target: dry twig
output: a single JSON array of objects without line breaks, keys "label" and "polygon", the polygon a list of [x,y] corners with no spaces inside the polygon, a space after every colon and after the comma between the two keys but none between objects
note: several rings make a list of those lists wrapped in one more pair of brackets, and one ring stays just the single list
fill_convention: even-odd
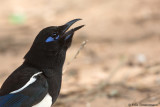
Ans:
[{"label": "dry twig", "polygon": [[87,44],[88,40],[84,40],[86,41],[83,41],[78,50],[71,60],[68,62],[66,66],[63,70],[63,74],[66,72],[67,68],[67,66],[71,64],[73,61],[74,60],[75,60],[80,52],[85,46]]}]

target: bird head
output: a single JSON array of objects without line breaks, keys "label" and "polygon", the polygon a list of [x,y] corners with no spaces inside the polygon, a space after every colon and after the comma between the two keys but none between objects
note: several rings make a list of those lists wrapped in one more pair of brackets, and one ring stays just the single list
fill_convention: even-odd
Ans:
[{"label": "bird head", "polygon": [[75,32],[76,31],[83,27],[84,25],[79,26],[71,29],[72,30],[68,30],[73,24],[82,19],[74,19],[63,25],[59,26],[52,26],[42,29],[39,33],[35,39],[31,48],[27,54],[25,55],[24,59],[29,63],[34,65],[38,65],[42,66],[41,63],[48,65],[46,64],[50,65],[50,63],[64,63],[66,53],[67,49],[71,46],[73,36]]}]

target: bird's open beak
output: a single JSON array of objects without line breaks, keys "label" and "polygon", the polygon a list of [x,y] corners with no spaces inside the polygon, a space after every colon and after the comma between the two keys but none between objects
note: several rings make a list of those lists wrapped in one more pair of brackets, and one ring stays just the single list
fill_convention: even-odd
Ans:
[{"label": "bird's open beak", "polygon": [[[67,30],[76,22],[82,19],[75,19],[73,20],[72,20],[62,26],[60,26],[61,34],[63,39],[64,38],[66,40],[72,37],[75,31],[76,31],[83,27],[84,25],[79,26],[72,29],[68,31]],[[66,33],[66,31],[67,31],[67,32]]]}]

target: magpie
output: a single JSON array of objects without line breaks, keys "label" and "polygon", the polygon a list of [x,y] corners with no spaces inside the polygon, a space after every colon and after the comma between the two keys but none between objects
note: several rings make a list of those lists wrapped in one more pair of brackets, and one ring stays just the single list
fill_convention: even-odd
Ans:
[{"label": "magpie", "polygon": [[73,36],[75,32],[76,31],[83,27],[84,25],[79,26],[74,28],[70,30],[68,30],[73,24],[82,19],[74,19],[63,25],[59,26],[52,26],[42,29],[36,37],[30,49],[24,57],[24,61],[21,66],[18,67],[5,81],[2,85],[0,91],[0,107],[51,107],[55,102],[60,92],[61,87],[62,75],[62,70],[68,48],[71,46]]}]

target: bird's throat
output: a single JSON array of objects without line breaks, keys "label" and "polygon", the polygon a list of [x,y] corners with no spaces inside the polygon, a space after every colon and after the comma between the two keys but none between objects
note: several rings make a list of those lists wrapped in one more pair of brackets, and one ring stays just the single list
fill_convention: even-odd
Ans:
[{"label": "bird's throat", "polygon": [[24,59],[25,59],[24,63],[26,64],[30,64],[28,65],[41,69],[51,69],[60,68],[62,69],[65,59],[65,54],[57,54],[49,55],[42,51],[31,50],[25,55]]}]

